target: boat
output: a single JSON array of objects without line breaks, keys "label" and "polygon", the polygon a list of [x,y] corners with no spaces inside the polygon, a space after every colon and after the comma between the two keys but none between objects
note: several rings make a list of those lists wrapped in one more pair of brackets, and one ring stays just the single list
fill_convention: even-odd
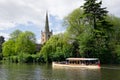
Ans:
[{"label": "boat", "polygon": [[58,62],[52,62],[52,67],[55,68],[84,68],[95,69],[99,69],[100,67],[100,60],[97,58],[67,58],[66,61]]}]

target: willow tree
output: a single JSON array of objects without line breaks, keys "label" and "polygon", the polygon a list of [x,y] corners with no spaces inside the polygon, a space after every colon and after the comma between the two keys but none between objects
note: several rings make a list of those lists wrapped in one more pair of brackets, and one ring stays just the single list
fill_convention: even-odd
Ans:
[{"label": "willow tree", "polygon": [[62,61],[66,59],[66,58],[71,56],[71,54],[70,54],[72,50],[72,46],[67,42],[67,39],[66,41],[64,36],[63,38],[64,34],[57,34],[59,35],[55,35],[50,38],[42,48],[40,52],[40,56],[44,59],[45,62],[58,61]]}]

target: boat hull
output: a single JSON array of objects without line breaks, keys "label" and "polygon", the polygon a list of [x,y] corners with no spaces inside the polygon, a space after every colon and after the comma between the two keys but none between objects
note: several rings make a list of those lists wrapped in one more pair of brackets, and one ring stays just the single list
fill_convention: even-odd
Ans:
[{"label": "boat hull", "polygon": [[55,68],[82,68],[95,69],[100,69],[100,66],[96,65],[88,65],[76,64],[61,64],[56,62],[52,62],[52,67]]}]

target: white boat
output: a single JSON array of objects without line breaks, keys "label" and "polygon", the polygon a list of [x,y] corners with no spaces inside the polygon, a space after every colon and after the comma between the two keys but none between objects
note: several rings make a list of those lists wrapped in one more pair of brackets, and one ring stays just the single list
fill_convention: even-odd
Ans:
[{"label": "white boat", "polygon": [[72,68],[70,67],[75,68],[84,68],[95,69],[99,69],[100,67],[100,62],[98,58],[67,58],[66,61],[60,62],[53,62],[52,65],[53,68],[65,68],[67,67],[70,68],[68,67]]}]

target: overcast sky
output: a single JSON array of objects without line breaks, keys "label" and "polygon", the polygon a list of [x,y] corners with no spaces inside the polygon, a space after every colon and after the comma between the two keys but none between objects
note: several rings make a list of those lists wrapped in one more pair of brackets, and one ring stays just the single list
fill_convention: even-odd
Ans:
[{"label": "overcast sky", "polygon": [[[24,31],[28,30],[29,31],[33,31],[31,32],[35,33],[37,40],[38,43],[40,43],[41,37],[41,30],[44,30],[45,20],[45,14],[47,10],[49,14],[50,29],[52,29],[54,34],[58,33],[63,32],[65,31],[65,27],[62,27],[63,18],[66,16],[75,9],[81,6],[84,2],[84,0],[0,0],[0,35],[4,36],[6,40],[9,38],[9,34],[15,30],[18,29]],[[116,16],[120,17],[120,0],[102,0],[103,2],[103,6],[106,7],[109,12],[109,14],[112,14]]]}]

